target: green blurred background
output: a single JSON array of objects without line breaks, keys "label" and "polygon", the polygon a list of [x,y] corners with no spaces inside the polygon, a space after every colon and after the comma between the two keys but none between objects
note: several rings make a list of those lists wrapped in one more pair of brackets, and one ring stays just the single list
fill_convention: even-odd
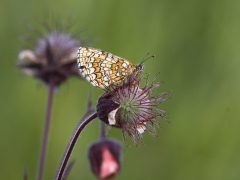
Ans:
[{"label": "green blurred background", "polygon": [[[122,166],[122,171],[116,179],[144,180],[148,179],[187,180],[213,180],[240,179],[240,136],[239,132],[240,92],[239,78],[240,74],[240,1],[236,0],[229,1],[213,0],[144,0],[140,1],[116,0],[49,0],[34,1],[30,0],[0,0],[0,43],[1,71],[0,82],[1,86],[0,97],[0,179],[22,179],[24,167],[28,167],[29,179],[35,179],[38,162],[47,95],[47,90],[44,85],[32,78],[24,76],[15,66],[18,54],[23,47],[19,37],[26,34],[25,23],[35,24],[36,19],[44,19],[47,12],[52,12],[61,17],[69,16],[76,21],[77,26],[87,28],[87,36],[99,39],[93,46],[123,57],[135,63],[139,63],[148,51],[157,56],[145,63],[145,72],[150,72],[150,78],[160,72],[157,81],[165,80],[167,83],[160,87],[156,93],[172,90],[171,99],[159,107],[169,113],[171,124],[160,121],[164,129],[158,129],[159,138],[153,138],[145,132],[144,137],[145,146],[136,147],[124,147]],[[63,153],[79,119],[85,113],[88,94],[92,90],[94,105],[103,91],[93,87],[87,82],[73,78],[61,86],[54,99],[52,126],[44,179],[53,179]],[[70,175],[69,180],[82,179],[86,180],[95,178],[90,170],[86,155],[89,144],[98,138],[99,123],[95,121],[89,125],[82,135],[72,155],[77,161]],[[113,129],[108,136],[122,141],[122,134],[118,129]]]}]

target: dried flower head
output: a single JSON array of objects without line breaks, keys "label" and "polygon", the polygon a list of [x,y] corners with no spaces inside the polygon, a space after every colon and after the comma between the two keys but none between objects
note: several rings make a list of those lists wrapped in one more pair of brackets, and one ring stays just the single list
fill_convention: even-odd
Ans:
[{"label": "dried flower head", "polygon": [[26,74],[34,77],[39,79],[48,85],[51,79],[58,86],[66,80],[71,76],[81,77],[78,69],[76,63],[77,53],[77,49],[81,44],[81,42],[75,39],[76,35],[68,33],[65,29],[60,28],[51,30],[51,28],[47,27],[48,31],[43,33],[38,32],[40,35],[36,47],[31,50],[29,49],[21,51],[19,54],[17,65]]},{"label": "dried flower head", "polygon": [[153,84],[153,82],[149,83],[148,77],[146,80],[144,87],[140,87],[140,82],[144,79],[141,75],[141,71],[137,71],[136,73],[133,73],[125,79],[123,80],[121,84],[113,84],[108,88],[106,93],[99,98],[98,103],[96,109],[99,119],[103,121],[109,125],[114,127],[121,128],[123,133],[124,139],[126,143],[126,135],[130,136],[136,145],[139,140],[142,140],[142,136],[141,134],[145,131],[149,132],[151,135],[156,136],[156,131],[154,126],[159,127],[161,126],[157,119],[158,118],[165,120],[167,115],[164,111],[159,109],[158,105],[168,99],[168,93],[164,92],[156,96],[153,96],[153,90],[161,85],[162,83]]},{"label": "dried flower head", "polygon": [[103,179],[107,179],[115,177],[118,173],[120,169],[121,150],[121,146],[119,142],[112,140],[106,139],[102,139],[97,142],[94,143],[89,147],[88,154],[89,159],[92,171],[95,175],[98,178]]}]

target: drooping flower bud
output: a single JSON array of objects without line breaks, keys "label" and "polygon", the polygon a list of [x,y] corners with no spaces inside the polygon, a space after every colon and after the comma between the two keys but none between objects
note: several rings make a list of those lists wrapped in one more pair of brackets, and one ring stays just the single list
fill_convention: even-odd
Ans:
[{"label": "drooping flower bud", "polygon": [[120,166],[121,166],[120,162],[121,156],[121,146],[119,142],[112,140],[106,139],[102,139],[97,142],[93,143],[89,148],[88,152],[88,156],[90,163],[90,164],[92,171],[97,178],[102,179],[107,179],[112,178],[116,176],[120,170]]}]

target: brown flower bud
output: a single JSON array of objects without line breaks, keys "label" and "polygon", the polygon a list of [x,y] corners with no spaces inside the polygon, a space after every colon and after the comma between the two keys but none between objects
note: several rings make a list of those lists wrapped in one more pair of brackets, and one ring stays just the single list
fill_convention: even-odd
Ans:
[{"label": "brown flower bud", "polygon": [[115,177],[118,173],[120,169],[121,149],[121,145],[117,141],[106,139],[102,139],[99,141],[94,143],[89,147],[88,154],[89,159],[92,171],[95,175],[98,178],[103,179],[107,179]]}]

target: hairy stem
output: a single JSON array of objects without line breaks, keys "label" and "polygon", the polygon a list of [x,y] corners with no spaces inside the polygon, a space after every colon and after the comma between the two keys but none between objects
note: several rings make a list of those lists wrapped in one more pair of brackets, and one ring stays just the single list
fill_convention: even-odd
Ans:
[{"label": "hairy stem", "polygon": [[43,136],[41,149],[39,163],[38,171],[37,180],[42,180],[43,176],[45,162],[47,149],[48,145],[49,133],[51,121],[52,105],[54,96],[55,82],[54,78],[53,77],[50,81],[48,88],[48,98],[46,112],[45,122]]},{"label": "hairy stem", "polygon": [[79,124],[77,129],[73,135],[73,137],[72,137],[65,153],[59,168],[57,174],[55,178],[55,180],[61,180],[63,177],[64,172],[68,161],[75,145],[79,136],[80,135],[82,131],[85,127],[87,125],[93,120],[97,117],[97,115],[95,111],[93,114],[84,120]]}]

